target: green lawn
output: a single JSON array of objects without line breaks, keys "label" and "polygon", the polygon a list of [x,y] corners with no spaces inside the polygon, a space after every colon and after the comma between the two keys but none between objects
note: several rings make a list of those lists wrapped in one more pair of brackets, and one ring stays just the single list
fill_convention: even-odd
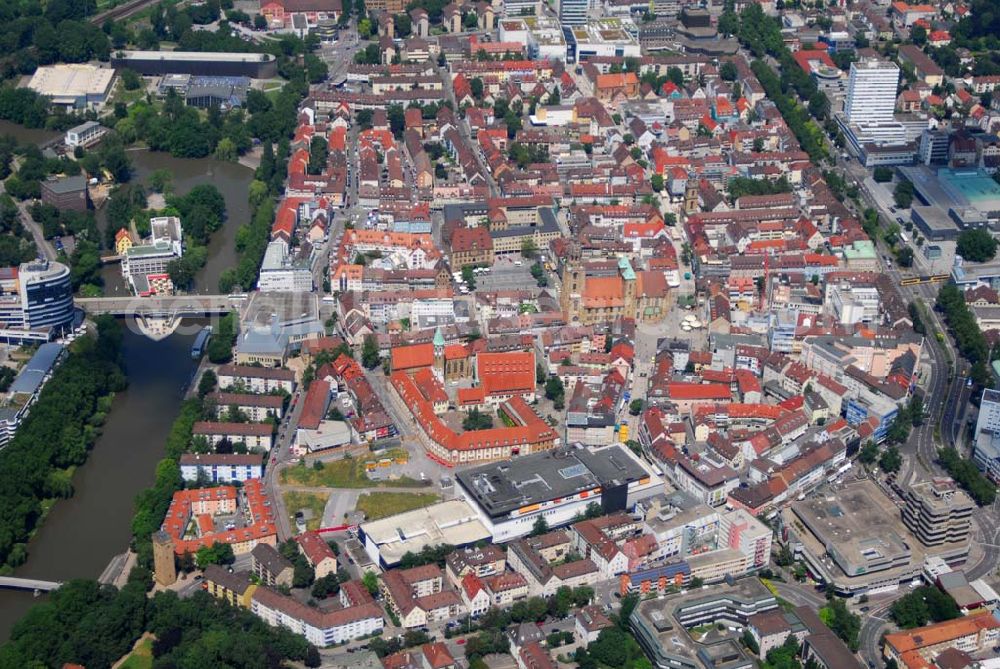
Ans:
[{"label": "green lawn", "polygon": [[152,640],[147,638],[139,643],[135,650],[132,652],[120,666],[119,669],[151,669],[153,665]]},{"label": "green lawn", "polygon": [[331,494],[296,491],[285,491],[283,495],[286,511],[293,525],[295,524],[295,513],[306,508],[312,512],[312,517],[306,521],[306,530],[316,530],[321,526],[324,508]]},{"label": "green lawn", "polygon": [[373,492],[360,495],[355,509],[364,513],[367,520],[375,520],[416,509],[423,508],[439,501],[438,495],[430,493]]},{"label": "green lawn", "polygon": [[422,487],[424,483],[405,477],[390,481],[373,481],[366,476],[365,463],[375,461],[383,457],[393,458],[406,455],[402,449],[393,449],[377,457],[368,457],[364,459],[353,458],[324,462],[322,468],[316,469],[311,465],[303,464],[281,470],[280,478],[281,484],[311,487],[356,488],[365,488],[379,485],[395,487]]}]

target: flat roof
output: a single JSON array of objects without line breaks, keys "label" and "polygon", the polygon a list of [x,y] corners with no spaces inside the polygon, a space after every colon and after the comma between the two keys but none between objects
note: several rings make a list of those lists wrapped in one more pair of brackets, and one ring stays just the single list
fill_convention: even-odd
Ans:
[{"label": "flat roof", "polygon": [[912,556],[909,544],[915,542],[902,524],[897,508],[871,484],[846,486],[834,494],[818,494],[809,499],[793,503],[791,507],[796,515],[820,541],[839,566],[850,576],[877,570],[881,564]]},{"label": "flat roof", "polygon": [[113,52],[113,56],[117,58],[131,60],[177,61],[196,62],[212,61],[225,62],[248,62],[252,63],[267,62],[274,60],[274,55],[254,52],[205,52],[183,51],[155,51],[125,50]]},{"label": "flat roof", "polygon": [[82,63],[76,64],[60,64],[38,67],[27,86],[41,95],[52,97],[78,97],[92,95],[102,95],[107,92],[115,75],[114,69]]},{"label": "flat roof", "polygon": [[931,206],[946,211],[953,208],[958,210],[972,208],[984,213],[1000,211],[1000,186],[983,170],[975,168],[961,169],[941,168],[935,171],[925,166],[900,166],[899,170],[914,186],[919,195]]},{"label": "flat roof", "polygon": [[406,552],[418,552],[426,546],[447,544],[459,547],[489,539],[491,535],[481,521],[472,506],[463,500],[450,500],[386,518],[361,524],[359,528],[366,540],[377,544],[381,560],[388,565],[396,564]]},{"label": "flat roof", "polygon": [[12,394],[33,394],[41,385],[44,378],[52,369],[64,347],[57,343],[46,343],[41,345],[12,383],[8,392]]},{"label": "flat roof", "polygon": [[579,494],[585,491],[630,483],[650,476],[646,470],[618,445],[596,451],[573,448],[561,448],[513,458],[509,461],[487,464],[458,472],[455,476],[462,486],[491,517],[505,516],[519,508]]}]

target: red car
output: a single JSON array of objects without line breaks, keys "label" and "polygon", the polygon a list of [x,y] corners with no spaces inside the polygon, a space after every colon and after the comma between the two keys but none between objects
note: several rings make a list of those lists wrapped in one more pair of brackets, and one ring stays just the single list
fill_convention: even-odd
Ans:
[{"label": "red car", "polygon": [[461,638],[456,641],[457,646],[458,645],[463,645],[466,643],[466,639],[462,638]]}]

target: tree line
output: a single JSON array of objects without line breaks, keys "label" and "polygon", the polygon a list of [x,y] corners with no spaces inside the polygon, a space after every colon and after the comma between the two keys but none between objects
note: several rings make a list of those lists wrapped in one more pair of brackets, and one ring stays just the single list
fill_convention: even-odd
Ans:
[{"label": "tree line", "polygon": [[80,339],[43,389],[37,401],[11,441],[0,453],[0,561],[4,570],[22,563],[27,557],[27,539],[44,517],[43,500],[72,496],[72,486],[64,471],[85,461],[110,407],[112,394],[125,388],[126,380],[121,364],[121,328],[111,317],[99,317],[97,321],[97,337]]},{"label": "tree line", "polygon": [[973,315],[967,306],[961,291],[956,285],[948,283],[941,287],[935,304],[943,313],[954,335],[958,349],[972,366],[970,375],[975,382],[981,385],[989,383],[990,375],[987,366],[990,361],[990,348]]},{"label": "tree line", "polygon": [[149,571],[137,567],[130,575],[128,583],[120,590],[88,580],[71,581],[53,593],[47,601],[35,606],[13,628],[10,641],[0,649],[0,667],[62,666],[68,663],[82,664],[90,669],[106,669],[130,651],[137,639],[145,632],[153,634],[152,653],[156,667],[240,667],[248,669],[275,669],[284,665],[285,660],[304,662],[307,667],[319,667],[320,660],[317,650],[302,637],[282,628],[272,628],[247,610],[226,604],[201,591],[183,600],[174,592],[161,592],[149,599],[146,594],[151,582]]}]

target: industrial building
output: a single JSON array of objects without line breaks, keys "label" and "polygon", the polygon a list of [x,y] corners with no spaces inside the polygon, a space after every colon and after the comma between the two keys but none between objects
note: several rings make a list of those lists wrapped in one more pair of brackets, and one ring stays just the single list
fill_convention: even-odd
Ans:
[{"label": "industrial building", "polygon": [[566,447],[480,466],[458,472],[456,477],[460,494],[475,508],[481,520],[496,542],[507,541],[529,534],[538,517],[543,517],[550,527],[566,524],[590,504],[597,503],[605,513],[630,509],[636,502],[662,491],[662,481],[625,448],[615,445],[599,450]]},{"label": "industrial building", "polygon": [[49,99],[52,105],[72,110],[101,109],[105,103],[114,83],[115,71],[109,68],[79,63],[77,64],[60,64],[38,67],[28,84],[28,88]]},{"label": "industrial building", "polygon": [[262,79],[274,77],[277,73],[277,64],[274,56],[270,54],[253,53],[162,51],[115,51],[111,57],[111,65],[117,69],[129,68],[143,75],[187,74],[196,76],[243,77]]}]

